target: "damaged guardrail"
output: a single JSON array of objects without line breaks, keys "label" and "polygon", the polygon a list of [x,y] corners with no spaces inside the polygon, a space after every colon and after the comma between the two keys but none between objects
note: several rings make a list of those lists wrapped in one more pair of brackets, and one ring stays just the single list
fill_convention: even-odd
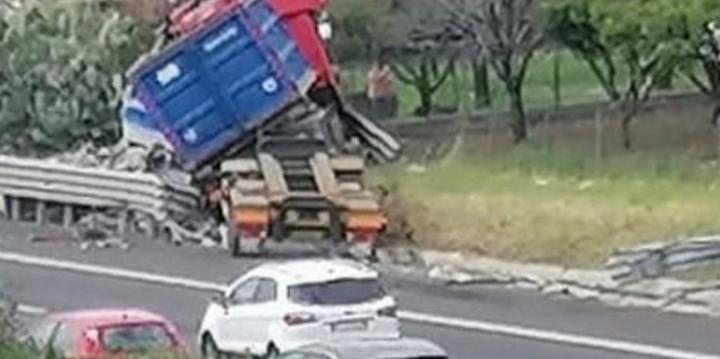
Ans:
[{"label": "damaged guardrail", "polygon": [[181,215],[198,210],[199,194],[195,188],[175,178],[145,173],[135,173],[96,168],[84,168],[42,160],[17,158],[0,155],[0,198],[5,198],[5,207],[9,218],[17,218],[19,210],[19,199],[28,199],[43,203],[53,203],[69,206],[81,206],[98,209],[107,208],[120,208],[150,215],[159,221],[173,215]]},{"label": "damaged guardrail", "polygon": [[636,247],[617,250],[606,263],[606,267],[613,272],[613,279],[624,282],[630,282],[650,278],[658,278],[668,274],[690,270],[720,263],[720,236],[707,236],[672,242],[659,243]]}]

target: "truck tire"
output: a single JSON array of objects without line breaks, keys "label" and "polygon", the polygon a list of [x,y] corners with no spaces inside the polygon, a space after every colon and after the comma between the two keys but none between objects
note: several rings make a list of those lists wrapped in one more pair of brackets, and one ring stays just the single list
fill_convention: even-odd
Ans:
[{"label": "truck tire", "polygon": [[231,243],[231,251],[232,255],[234,258],[238,258],[242,257],[243,253],[242,251],[241,238],[239,235],[235,234],[232,236]]}]

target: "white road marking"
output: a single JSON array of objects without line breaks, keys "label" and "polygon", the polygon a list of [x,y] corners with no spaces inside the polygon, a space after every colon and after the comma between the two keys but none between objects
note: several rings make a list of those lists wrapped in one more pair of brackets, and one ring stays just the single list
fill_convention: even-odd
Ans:
[{"label": "white road marking", "polygon": [[481,332],[497,335],[521,338],[553,343],[591,348],[660,358],[677,359],[719,359],[719,356],[651,345],[573,334],[494,323],[475,320],[467,320],[444,317],[414,312],[403,311],[398,314],[400,318],[408,321],[420,323]]},{"label": "white road marking", "polygon": [[224,291],[227,285],[176,277],[156,274],[138,271],[74,262],[43,257],[31,256],[15,253],[5,252],[0,254],[0,261],[28,265],[53,269],[58,269],[87,274],[132,280],[164,285],[204,291]]},{"label": "white road marking", "polygon": [[19,304],[17,308],[17,310],[20,314],[30,316],[41,316],[45,315],[49,313],[49,310],[45,308],[30,305],[20,304]]},{"label": "white road marking", "polygon": [[[409,311],[400,311],[398,316],[404,320],[428,325],[441,326],[459,329],[559,344],[584,347],[594,349],[670,359],[720,359],[720,356],[665,347],[597,337],[572,334],[540,329],[473,320],[467,320]],[[204,291],[222,291],[226,288],[224,284],[156,274],[97,265],[87,264],[21,254],[4,252],[0,254],[0,261],[12,263],[109,277]],[[24,306],[27,311],[37,313],[43,313],[48,312],[42,308]]]}]

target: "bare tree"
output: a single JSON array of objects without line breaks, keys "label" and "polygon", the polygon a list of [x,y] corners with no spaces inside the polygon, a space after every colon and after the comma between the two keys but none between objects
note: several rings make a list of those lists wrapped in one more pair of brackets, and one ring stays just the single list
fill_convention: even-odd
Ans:
[{"label": "bare tree", "polygon": [[[415,111],[415,115],[422,116],[427,116],[433,111],[433,99],[438,90],[443,86],[451,73],[455,64],[457,54],[451,54],[448,56],[439,54],[429,48],[420,49],[420,54],[406,58],[401,61],[394,61],[391,66],[398,79],[403,82],[414,87],[417,91],[420,101],[420,105]],[[439,63],[444,61],[444,65]]]},{"label": "bare tree", "polygon": [[496,75],[503,83],[510,100],[510,105],[513,116],[512,130],[514,141],[519,144],[528,138],[528,124],[523,93],[523,88],[529,65],[537,49],[541,46],[544,32],[538,20],[538,0],[443,0],[450,16],[449,23],[451,27],[462,32],[477,49],[479,55],[485,56]]}]

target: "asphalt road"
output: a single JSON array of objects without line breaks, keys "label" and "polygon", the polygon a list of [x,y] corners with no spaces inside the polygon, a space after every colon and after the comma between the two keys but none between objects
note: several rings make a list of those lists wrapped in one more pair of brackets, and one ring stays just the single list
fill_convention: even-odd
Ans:
[{"label": "asphalt road", "polygon": [[[720,332],[717,322],[701,318],[660,314],[644,311],[614,310],[591,304],[551,300],[527,293],[491,288],[450,289],[409,281],[403,277],[388,276],[388,284],[404,309],[458,318],[479,320],[610,339],[616,339],[720,355],[720,342],[716,340]],[[0,262],[0,282],[5,282],[21,302],[57,310],[92,307],[131,306],[147,308],[164,314],[176,321],[185,335],[191,339],[209,295],[198,291]],[[256,264],[258,260],[235,261],[223,253],[195,248],[170,248],[154,243],[146,243],[127,252],[117,250],[83,253],[76,246],[59,244],[30,244],[23,240],[22,230],[9,235],[9,228],[0,222],[0,252],[8,251],[137,270],[218,282],[225,282]],[[404,323],[405,330],[410,335],[431,339],[446,347],[455,359],[492,358],[524,359],[607,358],[640,358],[632,355],[501,336],[432,325]]]},{"label": "asphalt road", "polygon": [[[11,291],[22,302],[56,310],[102,307],[141,307],[163,314],[176,321],[181,331],[191,344],[197,325],[209,296],[205,293],[133,282],[16,265],[0,264],[0,276],[11,283]],[[624,354],[618,354],[481,334],[455,329],[405,323],[404,327],[408,335],[433,339],[450,351],[453,358],[461,359],[490,358],[523,359],[533,358],[544,359],[579,358],[598,359],[633,358]]]}]

